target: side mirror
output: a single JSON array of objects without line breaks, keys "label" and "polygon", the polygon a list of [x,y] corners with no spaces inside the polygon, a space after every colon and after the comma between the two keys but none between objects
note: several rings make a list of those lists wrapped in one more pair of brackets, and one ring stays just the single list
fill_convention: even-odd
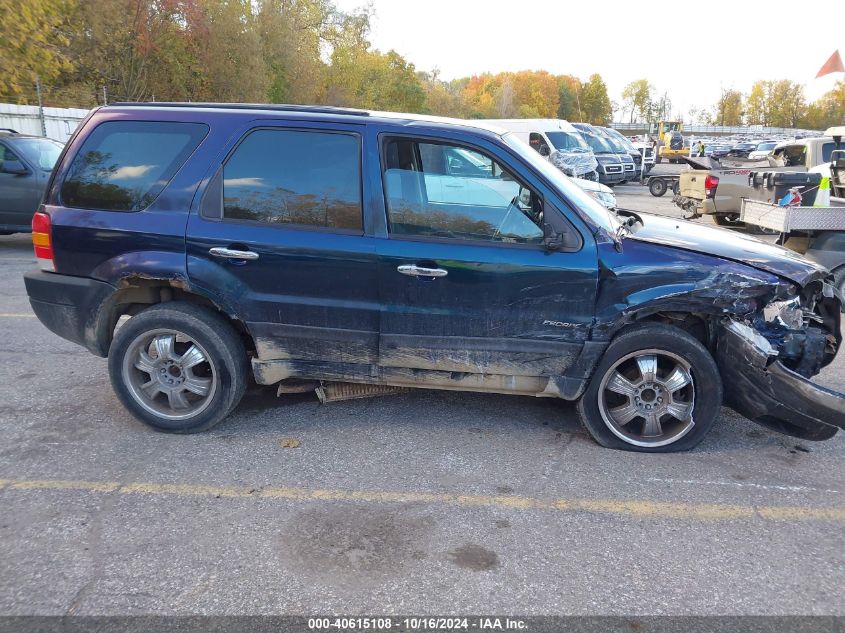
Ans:
[{"label": "side mirror", "polygon": [[543,228],[544,232],[543,244],[548,252],[575,249],[579,247],[579,238],[577,234],[572,231],[566,230],[560,234],[549,222],[544,222]]},{"label": "side mirror", "polygon": [[3,173],[13,174],[17,175],[21,175],[29,173],[29,171],[25,165],[21,162],[16,160],[5,160],[2,164],[2,169],[0,169]]},{"label": "side mirror", "polygon": [[548,157],[551,153],[551,151],[548,145],[541,145],[539,151],[540,155],[546,157]]}]

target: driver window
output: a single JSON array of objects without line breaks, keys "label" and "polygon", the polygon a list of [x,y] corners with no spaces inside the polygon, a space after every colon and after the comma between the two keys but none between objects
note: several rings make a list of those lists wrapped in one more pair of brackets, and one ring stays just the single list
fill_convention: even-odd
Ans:
[{"label": "driver window", "polygon": [[529,145],[543,156],[547,156],[551,153],[550,148],[544,137],[540,133],[532,132],[529,136]]},{"label": "driver window", "polygon": [[405,139],[388,139],[385,148],[385,185],[391,235],[436,237],[524,244],[541,244],[543,239],[543,213],[539,196],[527,187],[522,185],[505,169],[490,157],[476,150],[454,145],[424,142]]}]

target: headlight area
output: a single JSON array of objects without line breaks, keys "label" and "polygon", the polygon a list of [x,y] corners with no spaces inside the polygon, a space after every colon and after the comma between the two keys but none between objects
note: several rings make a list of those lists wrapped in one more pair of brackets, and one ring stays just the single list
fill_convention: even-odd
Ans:
[{"label": "headlight area", "polygon": [[827,280],[815,280],[803,288],[782,286],[776,297],[755,313],[744,318],[726,317],[721,321],[717,336],[717,360],[722,374],[726,402],[741,414],[769,428],[806,440],[825,440],[835,435],[839,428],[845,427],[845,395],[815,384],[808,380],[834,359],[841,343],[840,316],[840,300]]},{"label": "headlight area", "polygon": [[841,341],[839,301],[831,284],[823,280],[816,280],[802,289],[792,286],[787,291],[788,298],[777,298],[766,305],[754,317],[751,323],[755,331],[767,339],[778,353],[780,360],[790,369],[807,378],[814,376],[835,357]]}]

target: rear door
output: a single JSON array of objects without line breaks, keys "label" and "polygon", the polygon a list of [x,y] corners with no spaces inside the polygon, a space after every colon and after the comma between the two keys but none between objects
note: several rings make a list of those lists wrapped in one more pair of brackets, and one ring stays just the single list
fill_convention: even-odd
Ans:
[{"label": "rear door", "polygon": [[369,373],[369,366],[376,363],[378,344],[378,289],[373,238],[365,234],[362,198],[362,126],[351,125],[264,121],[247,130],[220,164],[207,187],[197,213],[192,213],[187,228],[187,265],[189,278],[228,311],[243,320],[256,340],[258,359],[288,363],[297,374],[330,374],[319,363],[331,362],[333,371],[343,367],[350,373]]},{"label": "rear door", "polygon": [[[428,369],[479,374],[538,376],[563,374],[576,357],[592,325],[597,279],[595,248],[589,236],[569,252],[551,252],[544,247],[544,220],[555,224],[559,231],[567,220],[556,209],[547,189],[523,178],[490,148],[431,138],[382,135],[382,157],[390,239],[379,240],[379,284],[383,306],[379,360],[383,367]],[[470,174],[453,174],[448,157],[464,153],[485,168]],[[452,183],[461,196],[446,193]]]}]

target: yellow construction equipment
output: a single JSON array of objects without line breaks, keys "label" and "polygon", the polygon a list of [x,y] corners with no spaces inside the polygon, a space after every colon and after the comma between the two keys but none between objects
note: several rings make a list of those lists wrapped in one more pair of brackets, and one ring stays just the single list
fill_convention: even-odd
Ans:
[{"label": "yellow construction equipment", "polygon": [[680,157],[685,156],[689,156],[690,150],[682,133],[683,125],[682,121],[659,121],[656,125],[652,122],[650,132],[651,133],[657,132],[658,146],[658,151],[656,157],[656,163],[660,163],[665,159],[672,163],[680,162]]}]

